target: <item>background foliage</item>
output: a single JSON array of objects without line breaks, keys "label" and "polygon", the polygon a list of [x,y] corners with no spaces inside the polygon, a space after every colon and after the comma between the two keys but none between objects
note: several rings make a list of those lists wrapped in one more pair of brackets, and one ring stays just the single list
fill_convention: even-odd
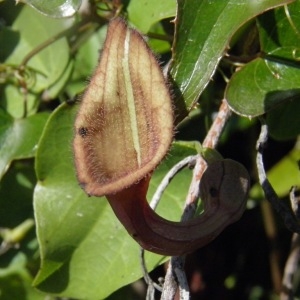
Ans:
[{"label": "background foliage", "polygon": [[[248,203],[249,208],[238,225],[230,227],[215,242],[187,258],[187,268],[194,297],[206,299],[269,299],[279,290],[280,278],[289,246],[290,234],[263,199],[262,191],[258,185],[254,160],[255,144],[259,130],[257,116],[266,116],[272,138],[266,153],[266,166],[270,169],[269,178],[284,202],[292,185],[299,185],[300,179],[297,162],[300,158],[300,145],[297,139],[300,129],[300,104],[299,97],[300,1],[267,0],[263,1],[242,0],[236,1],[178,0],[175,36],[172,21],[176,13],[176,0],[161,0],[99,1],[94,0],[89,10],[80,11],[70,18],[55,19],[50,17],[63,17],[67,12],[56,8],[64,1],[52,1],[52,6],[43,7],[39,1],[27,1],[30,6],[22,4],[15,5],[12,1],[0,1],[0,222],[2,241],[0,263],[0,299],[49,299],[55,299],[54,295],[76,299],[113,299],[138,297],[129,285],[118,293],[113,292],[139,279],[142,275],[139,260],[139,247],[127,234],[113,214],[105,199],[87,197],[77,184],[72,159],[73,120],[78,106],[74,101],[82,92],[97,63],[100,49],[105,37],[107,22],[118,10],[134,26],[149,36],[149,43],[164,64],[172,57],[169,73],[178,122],[188,115],[176,128],[176,139],[202,141],[222,98],[226,98],[235,115],[231,118],[222,137],[219,149],[223,155],[240,161],[249,169],[253,182]],[[176,177],[167,190],[158,209],[159,213],[171,220],[179,220],[191,177],[191,170],[185,170]],[[149,199],[165,174],[178,160],[196,152],[193,148],[175,143],[167,157],[155,172],[149,189]],[[150,271],[166,261],[165,257],[147,253],[147,265]],[[71,8],[76,11],[80,1],[70,1]],[[276,250],[272,245],[278,241]]]}]

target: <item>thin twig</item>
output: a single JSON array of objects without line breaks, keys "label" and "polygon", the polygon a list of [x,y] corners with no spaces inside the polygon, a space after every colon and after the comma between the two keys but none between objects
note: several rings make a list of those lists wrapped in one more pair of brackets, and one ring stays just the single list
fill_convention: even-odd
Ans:
[{"label": "thin twig", "polygon": [[[227,100],[223,100],[220,106],[217,116],[214,121],[212,125],[203,142],[202,146],[205,148],[212,148],[212,149],[216,148],[218,142],[221,134],[226,123],[231,113],[228,105],[226,101]],[[185,205],[187,207],[193,204],[197,204],[198,199],[199,195],[199,186],[201,178],[206,168],[206,163],[204,159],[199,155],[198,155],[195,167],[193,172],[193,176],[189,191],[186,200]]]},{"label": "thin twig", "polygon": [[[185,167],[194,165],[196,160],[196,155],[192,156],[189,156],[180,161],[170,169],[163,179],[158,187],[155,192],[150,203],[150,207],[154,210],[156,209],[158,205],[164,191],[175,176],[177,173],[181,171]],[[141,248],[140,255],[141,265],[143,273],[143,276],[145,281],[148,286],[147,293],[147,299],[151,299],[152,295],[154,295],[155,289],[162,291],[162,289],[159,285],[152,281],[147,270],[146,264],[145,262],[144,249]]]},{"label": "thin twig", "polygon": [[261,132],[257,144],[257,158],[256,160],[260,185],[261,185],[265,194],[266,199],[272,204],[273,208],[277,211],[284,221],[287,228],[293,232],[300,233],[300,227],[295,217],[290,209],[281,201],[279,199],[275,191],[270,183],[267,178],[263,162],[263,150],[266,145],[268,137],[268,127],[262,119]]},{"label": "thin twig", "polygon": [[189,300],[190,298],[189,288],[185,273],[184,267],[185,261],[185,256],[173,256],[175,257],[171,257],[171,258],[165,278],[161,300],[169,300],[173,299],[170,295],[175,295],[178,288],[179,288],[180,298],[180,300]]},{"label": "thin twig", "polygon": [[[169,300],[171,295],[175,295],[178,286],[173,283],[177,281],[179,286],[180,296],[182,300],[190,299],[189,292],[184,270],[185,256],[172,257],[166,276],[161,300]],[[199,187],[201,178],[206,168],[206,161],[199,155],[197,155],[196,164],[193,172],[193,176],[189,191],[186,199],[184,211],[180,221],[188,220],[194,216],[196,210],[199,194]],[[203,147],[208,148],[215,148],[226,123],[231,113],[226,100],[223,100],[220,107],[217,115],[206,137],[203,142]]]},{"label": "thin twig", "polygon": [[184,271],[184,267],[185,259],[180,260],[178,257],[172,257],[171,261],[172,267],[176,276],[179,286],[180,300],[189,300],[190,298],[188,281],[187,280],[186,275]]},{"label": "thin twig", "polygon": [[180,257],[172,257],[170,263],[171,267],[168,268],[167,273],[165,278],[165,282],[161,298],[161,300],[173,300],[179,285],[179,299],[182,300],[189,300],[190,298],[189,287],[185,272],[184,271],[184,260],[177,259]]},{"label": "thin twig", "polygon": [[[151,208],[155,210],[161,198],[164,191],[176,174],[186,166],[195,165],[192,181],[188,195],[186,199],[184,211],[181,218],[181,222],[187,220],[193,217],[196,210],[199,192],[199,188],[200,180],[206,168],[206,161],[199,155],[187,157],[179,162],[167,173],[154,194],[150,203]],[[165,281],[161,298],[163,300],[169,300],[173,299],[179,287],[180,300],[188,300],[190,297],[188,284],[184,270],[185,256],[175,257],[177,256],[171,258],[169,266],[165,277]],[[215,148],[217,144],[223,129],[230,115],[230,110],[226,101],[227,100],[223,100],[218,113],[203,143],[203,147]],[[159,290],[160,286],[153,282],[148,273],[144,258],[144,250],[141,248],[141,264],[145,280],[148,285],[147,299],[153,299],[154,295],[154,287]]]},{"label": "thin twig", "polygon": [[146,283],[149,284],[153,285],[153,287],[159,291],[162,291],[162,287],[154,282],[152,280],[150,277],[146,267],[144,253],[145,253],[144,249],[141,248],[140,255],[142,268],[143,270],[143,275]]},{"label": "thin twig", "polygon": [[[294,300],[293,281],[294,277],[299,265],[300,257],[300,237],[298,233],[294,233],[292,239],[291,246],[291,250],[285,266],[284,273],[282,281],[282,291],[280,295],[280,300]],[[292,187],[290,194],[290,200],[293,211],[297,219],[300,220],[299,208],[300,197],[297,192],[296,187]]]},{"label": "thin twig", "polygon": [[290,201],[293,212],[297,219],[300,220],[300,199],[299,190],[298,192],[297,187],[293,186],[290,191]]},{"label": "thin twig", "polygon": [[88,29],[94,25],[89,21],[84,20],[80,22],[75,24],[68,28],[56,34],[38,45],[33,49],[25,56],[20,64],[20,68],[21,70],[25,68],[25,67],[32,58],[37,54],[43,50],[50,45],[62,38],[71,36],[72,35],[76,32],[86,31]]},{"label": "thin twig", "polygon": [[292,188],[290,195],[291,205],[293,211],[280,201],[275,191],[270,183],[267,178],[263,162],[263,151],[266,145],[268,137],[268,128],[264,120],[262,120],[261,131],[257,144],[257,167],[258,171],[259,181],[264,191],[266,199],[271,203],[273,207],[280,215],[284,221],[286,227],[294,233],[292,240],[291,252],[287,261],[284,272],[283,281],[283,289],[279,299],[284,300],[290,300],[294,299],[293,292],[293,283],[292,283],[294,275],[297,269],[300,256],[300,242],[298,233],[300,232],[300,227],[298,222],[299,218],[299,200],[295,195],[295,188]]},{"label": "thin twig", "polygon": [[143,277],[147,285],[147,291],[146,300],[154,300],[155,290],[155,289],[161,292],[162,292],[162,287],[153,281],[149,275],[149,273],[146,266],[145,259],[145,253],[144,249],[141,248],[140,251],[140,258],[141,266],[143,274]]},{"label": "thin twig", "polygon": [[298,268],[300,257],[300,238],[298,234],[294,233],[292,238],[291,249],[288,259],[285,266],[283,278],[282,283],[282,291],[280,295],[280,300],[294,300],[293,283],[294,276]]},{"label": "thin twig", "polygon": [[[168,268],[165,276],[165,280],[161,297],[161,300],[173,300],[176,294],[178,287],[177,280],[176,282],[176,277],[173,273],[173,268],[169,267]],[[172,265],[172,262],[169,264]],[[172,258],[171,257],[171,262],[172,260]]]},{"label": "thin twig", "polygon": [[150,203],[150,207],[154,210],[155,210],[161,198],[163,193],[172,180],[175,176],[178,173],[184,168],[188,166],[191,166],[195,164],[197,156],[196,155],[192,155],[185,158],[180,161],[170,169],[161,182],[155,192]]}]

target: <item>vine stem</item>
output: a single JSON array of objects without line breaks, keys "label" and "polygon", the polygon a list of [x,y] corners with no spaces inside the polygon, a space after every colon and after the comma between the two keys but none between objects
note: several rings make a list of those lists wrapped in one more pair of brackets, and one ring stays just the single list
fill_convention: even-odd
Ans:
[{"label": "vine stem", "polygon": [[[280,300],[285,300],[294,299],[294,291],[293,286],[294,286],[293,282],[297,272],[300,259],[300,237],[298,233],[294,233],[292,237],[290,254],[289,255],[285,265],[283,278],[282,281],[282,290],[280,294]],[[296,187],[292,187],[290,194],[290,200],[293,211],[298,221],[300,220],[300,213],[299,208],[300,198],[299,191],[297,191]]]},{"label": "vine stem", "polygon": [[282,291],[279,298],[282,300],[294,299],[293,290],[293,280],[300,258],[300,241],[299,237],[300,229],[299,221],[300,217],[299,208],[299,194],[297,197],[295,187],[292,187],[290,194],[291,209],[282,202],[281,202],[272,186],[268,180],[264,167],[263,160],[263,150],[267,142],[268,136],[268,126],[262,118],[261,132],[257,144],[257,165],[259,181],[265,194],[266,199],[270,202],[273,207],[279,214],[283,220],[286,226],[290,231],[294,232],[291,245],[291,251],[285,266],[283,279],[282,282]]},{"label": "vine stem", "polygon": [[[190,167],[195,165],[196,160],[197,156],[193,155],[194,156],[189,156],[180,161],[170,169],[161,182],[153,196],[149,205],[154,211],[157,207],[164,191],[175,176],[179,172],[184,168],[188,166]],[[154,298],[155,289],[162,292],[162,288],[151,279],[148,272],[145,261],[145,250],[141,247],[140,254],[140,258],[143,275],[145,281],[148,286],[147,291],[146,300],[153,300]],[[173,281],[172,286],[177,283]],[[169,296],[169,291],[165,291]],[[176,287],[175,290],[176,293]],[[175,289],[170,289],[173,290]]]},{"label": "vine stem", "polygon": [[[181,300],[188,300],[190,297],[189,289],[184,269],[185,260],[185,256],[175,256],[171,258],[166,275],[161,300],[169,300],[173,299],[178,287]],[[185,203],[185,207],[181,219],[182,222],[189,219],[194,216],[199,196],[199,187],[201,178],[207,166],[205,160],[200,155],[196,155],[196,160],[195,167],[193,171],[193,175],[189,190]],[[208,148],[216,148],[221,134],[226,123],[231,114],[227,101],[224,99],[221,104],[217,115],[212,125],[203,142],[203,147]]]},{"label": "vine stem", "polygon": [[[25,56],[20,64],[19,69],[23,70],[30,60],[37,54],[46,48],[60,39],[65,37],[69,37],[69,38],[75,34],[80,33],[81,35],[87,32],[92,32],[92,29],[95,29],[97,26],[91,22],[85,19],[80,22],[75,24],[70,27],[59,32],[45,41],[38,45]],[[70,52],[74,52],[73,48]]]},{"label": "vine stem", "polygon": [[[164,191],[176,174],[185,167],[194,167],[193,175],[182,216],[181,221],[187,220],[193,217],[195,213],[199,196],[199,186],[201,178],[207,166],[205,160],[200,155],[189,156],[185,158],[172,167],[161,182],[152,198],[150,205],[153,210],[155,210],[161,198]],[[173,299],[179,286],[179,294],[181,300],[186,300],[190,298],[189,288],[186,276],[184,270],[185,256],[175,256],[171,258],[166,274],[161,299],[166,300]],[[219,140],[220,136],[227,121],[230,116],[231,112],[225,98],[221,104],[217,115],[212,125],[203,142],[203,147],[208,148],[215,148]],[[161,288],[157,284],[153,282],[148,273],[145,262],[143,249],[141,249],[140,256],[142,269],[145,281],[148,287],[146,300],[150,300],[154,299],[154,287],[161,292]]]},{"label": "vine stem", "polygon": [[[218,113],[202,144],[203,148],[216,148],[221,134],[226,123],[231,114],[227,101],[223,99],[220,106]],[[202,176],[207,166],[205,160],[199,155],[198,155],[193,173],[193,176],[189,191],[186,200],[185,204],[186,207],[197,203],[199,194],[199,184]],[[183,218],[185,218],[185,211],[183,214]]]},{"label": "vine stem", "polygon": [[178,172],[179,172],[184,168],[188,166],[194,166],[197,158],[197,155],[193,155],[185,158],[180,161],[170,169],[163,179],[158,187],[155,192],[150,203],[150,207],[154,210],[155,210],[161,198],[163,193],[172,180]]},{"label": "vine stem", "polygon": [[263,159],[263,151],[266,145],[268,137],[268,129],[267,125],[262,118],[261,132],[257,142],[257,155],[256,160],[257,168],[258,172],[259,182],[264,192],[266,199],[270,202],[273,207],[279,214],[283,220],[287,228],[291,231],[300,234],[300,226],[296,218],[291,209],[282,202],[278,197],[274,189],[268,180],[264,166]]}]

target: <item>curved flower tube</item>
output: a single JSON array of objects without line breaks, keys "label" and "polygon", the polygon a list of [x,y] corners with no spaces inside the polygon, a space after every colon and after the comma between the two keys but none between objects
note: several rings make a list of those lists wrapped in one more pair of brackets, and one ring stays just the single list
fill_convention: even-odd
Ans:
[{"label": "curved flower tube", "polygon": [[204,206],[204,212],[199,216],[191,220],[184,222],[175,222],[169,221],[161,217],[152,210],[147,202],[146,197],[150,176],[147,176],[138,183],[116,194],[106,196],[116,215],[129,233],[144,249],[160,254],[173,256],[186,254],[206,245],[221,233],[225,227],[238,220],[245,210],[247,195],[249,187],[249,175],[245,168],[241,165],[233,160],[226,159],[215,162],[208,166],[201,179],[200,190],[201,196]]}]

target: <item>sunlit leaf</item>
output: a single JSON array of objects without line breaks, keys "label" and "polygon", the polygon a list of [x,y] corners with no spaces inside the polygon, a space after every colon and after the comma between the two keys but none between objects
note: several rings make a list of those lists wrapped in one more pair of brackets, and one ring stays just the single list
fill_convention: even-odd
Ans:
[{"label": "sunlit leaf", "polygon": [[[265,55],[247,64],[233,76],[228,85],[226,92],[226,97],[232,109],[240,114],[250,116],[258,116],[278,107],[279,104],[287,103],[292,100],[299,101],[300,95],[299,81],[300,79],[300,64],[297,58],[297,53],[300,46],[300,35],[291,25],[282,7],[281,8],[268,12],[259,18],[259,28],[261,48]],[[300,22],[298,15],[300,6],[299,1],[289,5],[290,14],[295,26],[299,28]],[[279,126],[285,127],[284,123],[289,123],[291,115],[287,120],[282,114]],[[294,137],[295,133],[290,133]]]},{"label": "sunlit leaf", "polygon": [[[5,109],[16,118],[24,117],[25,111],[27,115],[36,112],[40,98],[36,95],[51,87],[63,79],[64,83],[59,86],[63,86],[68,77],[64,74],[70,74],[69,68],[70,64],[69,47],[65,37],[63,37],[51,43],[41,51],[34,52],[36,48],[49,39],[70,26],[70,21],[66,20],[59,20],[51,19],[40,14],[33,10],[29,7],[25,6],[17,16],[12,25],[12,30],[6,32],[2,36],[0,33],[0,43],[5,45],[7,40],[10,40],[10,46],[3,49],[8,52],[1,52],[1,57],[5,57],[4,64],[14,67],[15,71],[11,75],[10,80],[4,87],[0,87],[1,105]],[[32,53],[25,66],[25,75],[17,72],[19,65],[22,63],[29,53]],[[56,96],[58,92],[53,89],[49,95]],[[17,75],[24,78],[17,79]],[[25,109],[24,102],[26,102],[26,111]],[[9,84],[12,80],[14,83]],[[20,88],[21,84],[24,89]]]},{"label": "sunlit leaf", "polygon": [[173,59],[170,71],[171,76],[176,85],[178,94],[181,94],[188,108],[192,107],[210,80],[215,71],[220,60],[229,44],[231,38],[240,26],[250,19],[262,13],[268,9],[290,2],[289,0],[285,1],[279,0],[253,1],[245,0],[239,1],[238,6],[235,1],[228,0],[218,1],[211,1],[207,0],[203,1],[193,0],[178,0],[178,12],[176,25],[176,34],[173,49]]},{"label": "sunlit leaf", "polygon": [[78,10],[80,6],[82,1],[80,0],[53,0],[49,1],[39,0],[22,0],[18,2],[23,2],[29,5],[41,13],[49,17],[58,18],[64,18],[73,16]]},{"label": "sunlit leaf", "polygon": [[38,142],[44,126],[49,114],[47,113],[40,113],[29,117],[25,119],[14,119],[9,115],[0,109],[0,178],[2,177],[9,167],[12,160],[17,159],[29,158],[34,156],[36,151]]},{"label": "sunlit leaf", "polygon": [[[129,15],[129,19],[131,23],[138,26],[140,31],[146,34],[152,26],[156,23],[163,19],[175,16],[176,12],[176,0],[167,0],[163,1],[159,0],[154,0],[150,1],[146,0],[130,0],[127,10]],[[147,11],[147,13],[142,13],[143,11]]]}]

